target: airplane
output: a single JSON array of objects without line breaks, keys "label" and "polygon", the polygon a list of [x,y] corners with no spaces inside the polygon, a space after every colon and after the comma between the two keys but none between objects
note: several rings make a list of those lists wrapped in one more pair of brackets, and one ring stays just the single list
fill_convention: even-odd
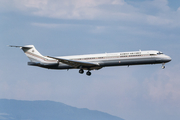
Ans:
[{"label": "airplane", "polygon": [[91,74],[90,70],[98,70],[104,67],[117,66],[126,66],[135,65],[154,64],[162,64],[162,69],[166,68],[165,67],[165,63],[170,62],[171,58],[168,56],[159,51],[153,50],[148,51],[144,51],[138,50],[140,51],[124,52],[109,53],[97,54],[78,55],[70,56],[62,56],[58,57],[46,56],[41,55],[36,49],[33,45],[18,46],[10,45],[10,47],[16,47],[22,49],[26,55],[30,60],[31,61],[27,64],[31,66],[36,66],[49,69],[68,69],[66,70],[73,69],[79,69],[79,73],[82,74],[84,73],[84,70],[87,70],[86,75],[90,76]]}]

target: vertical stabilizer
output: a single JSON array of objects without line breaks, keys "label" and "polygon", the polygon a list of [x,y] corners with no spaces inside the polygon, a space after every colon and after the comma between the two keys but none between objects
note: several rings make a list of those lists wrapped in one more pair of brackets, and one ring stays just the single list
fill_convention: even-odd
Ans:
[{"label": "vertical stabilizer", "polygon": [[44,60],[45,59],[44,56],[39,53],[34,46],[35,45],[27,45],[25,46],[9,46],[12,47],[18,47],[23,50],[26,55],[30,60],[32,62],[40,62]]}]

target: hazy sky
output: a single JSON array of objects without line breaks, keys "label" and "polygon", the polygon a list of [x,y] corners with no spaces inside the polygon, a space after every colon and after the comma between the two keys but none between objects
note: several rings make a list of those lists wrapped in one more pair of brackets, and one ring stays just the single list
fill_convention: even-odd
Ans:
[{"label": "hazy sky", "polygon": [[[180,1],[176,0],[0,0],[0,51],[1,55],[0,70],[0,98],[24,100],[51,100],[61,102],[76,107],[102,111],[118,116],[127,120],[180,120],[180,113],[180,57],[179,53],[180,49]],[[77,70],[49,70],[36,67],[27,66],[28,59],[20,49],[6,47],[9,45],[27,45],[32,43],[40,53],[44,55],[57,56],[95,53],[133,51],[136,50],[159,50],[172,57],[172,61],[166,65],[166,69],[161,69],[161,65],[131,66],[104,68],[98,71],[92,71],[92,76],[80,75]]]}]

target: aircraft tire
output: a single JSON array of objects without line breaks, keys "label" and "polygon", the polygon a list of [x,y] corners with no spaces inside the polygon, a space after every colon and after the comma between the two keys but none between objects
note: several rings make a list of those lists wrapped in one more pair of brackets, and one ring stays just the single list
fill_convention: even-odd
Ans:
[{"label": "aircraft tire", "polygon": [[162,66],[162,69],[165,69],[165,66]]},{"label": "aircraft tire", "polygon": [[83,74],[84,72],[83,68],[82,70],[81,68],[79,71],[80,74]]},{"label": "aircraft tire", "polygon": [[85,74],[89,76],[91,75],[91,72],[89,71]]}]

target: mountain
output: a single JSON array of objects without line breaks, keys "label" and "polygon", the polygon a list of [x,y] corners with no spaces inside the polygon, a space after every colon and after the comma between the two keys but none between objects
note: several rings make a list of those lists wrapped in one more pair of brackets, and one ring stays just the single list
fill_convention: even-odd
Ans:
[{"label": "mountain", "polygon": [[74,107],[69,106],[59,102],[47,101],[26,101],[16,100],[0,99],[0,120],[124,120],[118,117],[114,116],[113,116],[109,114],[98,111],[85,109],[85,108],[82,109]]}]

